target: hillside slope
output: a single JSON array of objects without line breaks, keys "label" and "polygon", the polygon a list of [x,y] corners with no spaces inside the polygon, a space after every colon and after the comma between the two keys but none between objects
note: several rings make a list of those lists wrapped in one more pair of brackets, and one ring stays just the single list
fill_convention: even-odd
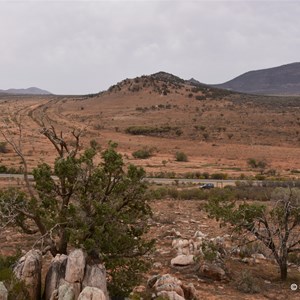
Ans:
[{"label": "hillside slope", "polygon": [[[299,150],[300,140],[300,97],[282,97],[241,94],[209,87],[193,80],[188,82],[171,74],[160,72],[152,75],[123,80],[102,93],[79,96],[0,96],[0,119],[5,120],[9,114],[22,116],[27,143],[24,147],[30,159],[31,168],[39,162],[41,158],[50,163],[54,161],[54,153],[45,139],[41,138],[40,131],[41,122],[48,122],[59,132],[72,132],[75,128],[82,129],[84,133],[82,144],[87,146],[92,139],[104,148],[110,140],[118,143],[118,149],[125,155],[128,163],[137,163],[145,168],[148,175],[164,172],[183,174],[189,172],[228,173],[232,176],[253,176],[257,171],[248,167],[247,162],[250,157],[258,161],[266,161],[271,174],[278,174],[286,176],[297,176],[300,172]],[[19,168],[19,163],[11,151],[1,156],[9,167]],[[144,148],[151,150],[152,157],[146,159],[134,158],[133,153]],[[175,160],[175,154],[181,151],[188,156],[188,162],[179,162]],[[31,141],[35,141],[34,148]]]},{"label": "hillside slope", "polygon": [[229,81],[222,84],[214,85],[213,86],[239,92],[255,94],[276,95],[300,95],[300,63],[298,62],[272,68],[252,71],[243,74]]}]

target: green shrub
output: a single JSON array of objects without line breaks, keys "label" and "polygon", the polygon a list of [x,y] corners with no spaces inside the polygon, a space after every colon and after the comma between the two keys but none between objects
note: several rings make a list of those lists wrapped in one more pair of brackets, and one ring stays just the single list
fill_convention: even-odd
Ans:
[{"label": "green shrub", "polygon": [[131,126],[126,129],[126,133],[137,135],[158,135],[160,134],[169,132],[174,129],[170,126],[153,127],[147,126]]},{"label": "green shrub", "polygon": [[266,169],[265,168],[267,167],[267,163],[264,160],[258,161],[257,160],[253,158],[249,158],[247,161],[248,165],[252,168]]},{"label": "green shrub", "polygon": [[267,178],[265,176],[261,174],[257,174],[256,176],[255,174],[255,179],[258,180],[264,180]]},{"label": "green shrub", "polygon": [[143,147],[145,148],[136,151],[132,153],[132,156],[137,159],[146,159],[152,156],[153,154],[153,149],[150,149],[146,147]]},{"label": "green shrub", "polygon": [[202,246],[202,250],[204,257],[205,260],[209,262],[212,262],[216,260],[218,254],[218,250],[216,246],[213,242],[209,241],[208,242],[204,242]]},{"label": "green shrub", "polygon": [[187,162],[188,160],[188,159],[187,155],[183,152],[176,152],[175,157],[176,161],[181,162]]},{"label": "green shrub", "polygon": [[253,293],[258,293],[260,290],[260,288],[258,284],[256,279],[254,278],[250,272],[246,271],[242,271],[240,274],[241,277],[236,281],[237,287],[238,290],[244,293],[255,294]]},{"label": "green shrub", "polygon": [[252,254],[255,254],[260,253],[264,255],[265,255],[265,251],[264,246],[260,241],[253,241],[255,242],[244,244],[246,245],[242,245],[240,248],[239,256],[242,258],[247,257],[251,257]]},{"label": "green shrub", "polygon": [[7,173],[7,167],[3,165],[0,165],[0,173],[3,174]]},{"label": "green shrub", "polygon": [[183,133],[184,132],[180,129],[177,129],[175,132],[175,133],[177,136],[181,136]]},{"label": "green shrub", "polygon": [[300,257],[299,253],[289,253],[288,256],[288,261],[291,263],[296,264],[294,265],[300,266]]},{"label": "green shrub", "polygon": [[28,299],[29,295],[26,289],[26,288],[25,284],[17,279],[14,275],[12,270],[13,266],[20,257],[22,252],[18,251],[14,256],[0,256],[0,282],[2,281],[5,285],[8,291],[9,295],[8,299],[15,300],[19,300]]},{"label": "green shrub", "polygon": [[198,95],[194,98],[196,98],[196,100],[201,100],[199,101],[204,100],[206,99],[206,96],[202,95]]},{"label": "green shrub", "polygon": [[203,131],[207,128],[205,126],[201,125],[196,125],[193,127],[197,130],[199,130]]},{"label": "green shrub", "polygon": [[161,188],[154,189],[150,191],[149,190],[147,195],[149,199],[161,199],[168,198],[186,200],[207,200],[210,194],[210,191],[205,191],[201,189],[196,188],[190,189],[184,189],[180,190],[174,187],[173,188],[167,187],[159,187]]},{"label": "green shrub", "polygon": [[7,144],[6,142],[0,142],[0,153],[8,153]]},{"label": "green shrub", "polygon": [[222,180],[226,180],[228,178],[228,174],[224,173],[215,173],[211,174],[211,179]]}]

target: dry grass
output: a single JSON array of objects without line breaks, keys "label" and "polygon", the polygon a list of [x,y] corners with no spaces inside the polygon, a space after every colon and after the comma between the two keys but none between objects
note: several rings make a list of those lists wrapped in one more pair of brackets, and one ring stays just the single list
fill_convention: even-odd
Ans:
[{"label": "dry grass", "polygon": [[[83,144],[87,145],[92,138],[104,146],[111,140],[118,142],[120,151],[128,156],[127,162],[133,162],[145,167],[148,172],[156,172],[165,171],[179,173],[198,171],[213,173],[226,171],[230,176],[249,175],[256,175],[258,170],[251,170],[247,164],[249,158],[266,161],[269,169],[273,169],[282,176],[299,177],[294,171],[300,170],[299,153],[300,137],[299,98],[278,98],[254,96],[222,94],[215,95],[211,92],[205,92],[186,85],[163,82],[145,77],[137,81],[129,80],[119,84],[109,91],[93,97],[65,97],[54,96],[0,97],[0,119],[6,119],[9,113],[23,117],[24,131],[24,150],[30,155],[30,165],[33,166],[42,160],[53,162],[55,153],[44,137],[39,132],[41,119],[47,118],[55,127],[64,131],[69,131],[73,128],[86,128]],[[173,129],[159,132],[158,136],[135,135],[127,134],[126,129],[131,126],[146,126],[150,128],[169,128]],[[154,156],[145,161],[132,159],[131,153],[144,147],[155,147],[157,151]],[[7,153],[0,153],[2,164],[17,167],[19,163],[11,151]],[[180,151],[186,153],[189,162],[179,163],[174,159],[175,153]],[[205,100],[196,100],[196,96],[206,94]],[[193,97],[189,96],[193,88]]]}]

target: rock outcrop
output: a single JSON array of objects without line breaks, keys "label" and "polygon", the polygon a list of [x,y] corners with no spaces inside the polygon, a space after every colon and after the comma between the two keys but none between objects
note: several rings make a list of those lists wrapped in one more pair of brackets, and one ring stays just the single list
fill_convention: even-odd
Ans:
[{"label": "rock outcrop", "polygon": [[[104,266],[100,264],[91,265],[87,265],[85,254],[81,249],[76,249],[67,256],[65,255],[58,255],[53,259],[46,277],[45,286],[45,292],[44,296],[45,300],[61,300],[94,299],[94,298],[86,298],[88,294],[87,290],[92,295],[99,295],[98,289],[101,291],[101,298],[95,298],[96,299],[101,299],[108,300],[109,298],[106,280],[106,271]],[[79,298],[83,291],[85,289],[84,298]]]},{"label": "rock outcrop", "polygon": [[171,265],[174,266],[186,266],[194,264],[194,255],[186,255],[182,254],[177,256],[171,260]]},{"label": "rock outcrop", "polygon": [[103,291],[98,288],[94,287],[85,287],[81,293],[80,294],[78,298],[78,300],[105,300],[107,299],[103,292]]},{"label": "rock outcrop", "polygon": [[82,288],[90,287],[94,287],[99,289],[102,290],[107,300],[108,299],[109,299],[107,288],[106,275],[106,270],[104,266],[100,264],[96,264],[98,265],[91,265],[93,266],[86,265],[85,272],[82,284]]},{"label": "rock outcrop", "polygon": [[15,275],[17,279],[23,281],[26,286],[31,300],[41,300],[41,277],[42,259],[42,255],[40,251],[36,250],[31,250],[24,255],[24,256],[20,258],[13,270]]},{"label": "rock outcrop", "polygon": [[74,289],[72,285],[67,283],[63,283],[65,284],[60,285],[58,289],[53,292],[51,300],[75,300],[75,293]]},{"label": "rock outcrop", "polygon": [[196,290],[192,283],[187,285],[182,283],[181,281],[174,277],[169,274],[162,275],[157,275],[153,276],[148,280],[147,284],[148,288],[153,289],[156,297],[162,297],[166,298],[170,300],[193,300],[197,299]]},{"label": "rock outcrop", "polygon": [[53,294],[54,290],[58,289],[60,282],[65,276],[66,267],[68,256],[66,255],[61,255],[57,254],[55,258],[52,259],[51,265],[47,273],[45,281],[45,287],[44,298],[45,300],[49,300]]},{"label": "rock outcrop", "polygon": [[228,278],[226,273],[223,267],[215,263],[210,263],[206,262],[200,265],[199,273],[200,277],[204,277],[217,281],[228,281]]},{"label": "rock outcrop", "polygon": [[7,300],[8,298],[8,292],[4,284],[2,283],[4,282],[0,282],[0,300]]}]

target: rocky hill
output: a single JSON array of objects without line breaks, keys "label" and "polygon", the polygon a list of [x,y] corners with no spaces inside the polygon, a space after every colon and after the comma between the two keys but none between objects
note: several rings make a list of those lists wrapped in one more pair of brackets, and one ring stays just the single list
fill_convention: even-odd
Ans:
[{"label": "rocky hill", "polygon": [[52,94],[48,91],[40,89],[36,87],[28,87],[30,88],[22,89],[17,89],[13,88],[5,90],[1,90],[0,88],[0,94],[16,94],[21,95],[19,94],[26,95],[50,95]]},{"label": "rocky hill", "polygon": [[300,95],[300,62],[289,64],[267,69],[258,70],[247,72],[229,81],[222,84],[214,85],[212,86],[216,87],[239,92],[246,93],[254,94],[275,95]]}]

